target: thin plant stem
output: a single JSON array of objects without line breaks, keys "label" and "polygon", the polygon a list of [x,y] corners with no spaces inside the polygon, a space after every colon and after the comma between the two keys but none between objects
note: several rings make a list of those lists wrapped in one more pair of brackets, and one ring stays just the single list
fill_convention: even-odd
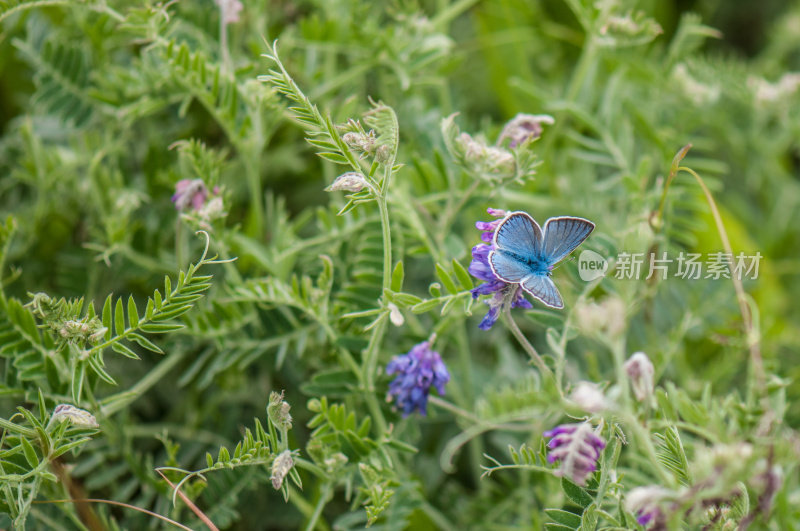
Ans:
[{"label": "thin plant stem", "polygon": [[629,388],[627,375],[624,367],[625,361],[625,340],[624,336],[613,342],[611,347],[617,382],[620,392],[620,399],[622,407],[627,407],[630,401]]},{"label": "thin plant stem", "polygon": [[505,319],[507,326],[542,374],[552,379],[554,376],[552,372],[533,346],[527,339],[517,325],[510,312],[510,307],[506,307],[504,310]]},{"label": "thin plant stem", "polygon": [[375,386],[374,381],[377,368],[377,362],[379,350],[379,346],[385,332],[387,319],[385,314],[383,314],[373,329],[371,337],[365,353],[363,375],[366,401],[381,436],[386,430],[386,422],[375,395]]},{"label": "thin plant stem", "polygon": [[[750,354],[757,385],[762,396],[766,396],[766,380],[761,351],[759,334],[755,331],[753,317],[743,285],[740,277],[735,274],[731,274],[731,279],[733,283],[746,334],[746,339]],[[733,257],[733,250],[721,217],[713,196],[701,177],[691,168],[682,166],[677,169],[688,173],[697,181],[703,192],[711,210],[723,247],[728,255]]]},{"label": "thin plant stem", "polygon": [[642,426],[632,414],[627,413],[623,416],[623,420],[633,434],[639,448],[643,450],[662,483],[670,487],[676,487],[676,481],[674,477],[665,470],[658,458],[649,431]]},{"label": "thin plant stem", "polygon": [[52,500],[34,501],[35,504],[60,503],[74,503],[78,502],[83,503],[103,503],[122,507],[134,510],[152,516],[181,529],[188,531],[193,531],[192,529],[178,522],[157,513],[132,505],[111,500],[97,499],[88,498],[90,499],[68,499]]},{"label": "thin plant stem", "polygon": [[313,531],[316,526],[324,508],[327,503],[332,488],[330,482],[326,482],[321,489],[320,495],[313,512],[305,529],[307,531]]}]

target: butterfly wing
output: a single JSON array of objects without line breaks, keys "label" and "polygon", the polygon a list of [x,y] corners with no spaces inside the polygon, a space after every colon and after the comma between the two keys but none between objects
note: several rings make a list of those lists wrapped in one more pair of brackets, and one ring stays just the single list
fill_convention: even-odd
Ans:
[{"label": "butterfly wing", "polygon": [[559,309],[563,308],[563,301],[558,290],[549,276],[545,275],[530,275],[521,282],[522,288],[528,293],[546,305],[550,307]]},{"label": "butterfly wing", "polygon": [[545,225],[543,240],[543,253],[550,265],[554,265],[566,257],[588,237],[595,227],[594,223],[582,218],[568,216],[549,218]]},{"label": "butterfly wing", "polygon": [[514,283],[519,283],[526,277],[532,274],[531,268],[528,264],[541,256],[543,245],[542,231],[536,221],[528,214],[524,212],[512,212],[505,217],[495,232],[493,240],[495,249],[489,255],[489,263],[495,275],[505,282]]}]

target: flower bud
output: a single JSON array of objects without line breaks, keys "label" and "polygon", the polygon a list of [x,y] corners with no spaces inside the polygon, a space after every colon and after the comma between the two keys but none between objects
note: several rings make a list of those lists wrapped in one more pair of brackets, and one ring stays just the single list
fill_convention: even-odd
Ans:
[{"label": "flower bud", "polygon": [[292,425],[292,418],[290,412],[290,405],[283,400],[284,396],[283,390],[280,394],[274,391],[270,393],[269,402],[267,409],[268,418],[279,430],[284,431],[291,429]]},{"label": "flower bud", "polygon": [[377,148],[375,155],[375,160],[380,163],[384,163],[388,162],[391,158],[391,147],[388,145],[382,145]]},{"label": "flower bud", "polygon": [[182,179],[175,184],[175,194],[171,197],[176,209],[180,211],[187,210],[191,207],[192,210],[200,210],[204,205],[209,194],[207,187],[202,179]]},{"label": "flower bud", "polygon": [[291,450],[285,450],[274,459],[271,470],[271,479],[274,489],[278,490],[281,488],[283,481],[293,466],[294,464]]},{"label": "flower bud", "polygon": [[603,393],[597,385],[590,382],[582,381],[577,384],[570,396],[570,400],[583,410],[592,413],[600,413],[608,408],[608,402]]},{"label": "flower bud", "polygon": [[625,330],[626,322],[625,316],[626,310],[625,304],[620,298],[613,296],[609,296],[599,302],[594,302],[582,303],[576,307],[576,312],[578,325],[582,331],[591,334],[605,334],[610,338],[615,338],[622,334]]},{"label": "flower bud", "polygon": [[333,191],[339,191],[360,192],[367,184],[365,177],[360,172],[347,172],[337,177],[333,183],[324,190],[329,192]]},{"label": "flower bud", "polygon": [[68,404],[60,404],[55,408],[50,422],[61,422],[68,419],[75,427],[99,428],[99,425],[95,417],[87,411]]},{"label": "flower bud", "polygon": [[509,147],[514,148],[541,136],[542,130],[542,124],[553,124],[555,121],[553,117],[549,115],[533,115],[519,113],[505,125],[497,141],[497,145],[501,145],[506,139],[510,140]]},{"label": "flower bud", "polygon": [[654,366],[645,353],[641,352],[636,352],[624,363],[624,368],[630,380],[636,399],[641,402],[648,400],[652,397],[654,390]]},{"label": "flower bud", "polygon": [[404,317],[397,306],[390,302],[387,306],[390,311],[389,317],[392,324],[398,327],[402,326],[404,323]]}]

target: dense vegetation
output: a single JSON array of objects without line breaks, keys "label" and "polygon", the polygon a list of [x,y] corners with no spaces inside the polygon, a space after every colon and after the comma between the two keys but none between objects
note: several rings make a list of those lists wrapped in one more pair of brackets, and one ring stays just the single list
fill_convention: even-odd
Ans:
[{"label": "dense vegetation", "polygon": [[[61,529],[354,529],[791,529],[800,524],[798,363],[800,198],[800,4],[595,0],[529,1],[206,0],[158,3],[121,0],[0,0],[0,528]],[[512,211],[528,212],[542,227],[550,216],[585,217],[597,226],[575,254],[552,271],[565,308],[549,308],[493,263],[506,244],[528,249],[534,243],[495,235]]]}]

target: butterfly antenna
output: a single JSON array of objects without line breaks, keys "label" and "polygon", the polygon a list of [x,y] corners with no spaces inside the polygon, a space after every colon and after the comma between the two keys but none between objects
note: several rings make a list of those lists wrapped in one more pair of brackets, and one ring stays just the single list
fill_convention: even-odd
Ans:
[{"label": "butterfly antenna", "polygon": [[559,263],[553,267],[553,271],[558,268],[562,265],[566,263],[574,261],[577,258],[574,256],[570,256],[569,258]]}]

